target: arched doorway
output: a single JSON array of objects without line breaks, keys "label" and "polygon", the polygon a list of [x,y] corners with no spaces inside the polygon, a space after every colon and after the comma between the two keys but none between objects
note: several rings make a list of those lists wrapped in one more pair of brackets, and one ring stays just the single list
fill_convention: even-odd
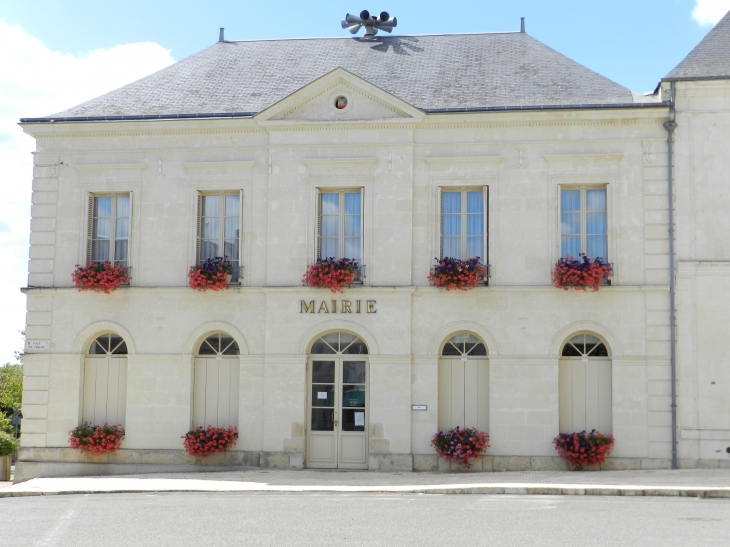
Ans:
[{"label": "arched doorway", "polygon": [[612,433],[612,369],[608,345],[602,340],[592,333],[582,333],[573,336],[563,345],[559,362],[559,425],[561,434],[595,429],[605,434]]},{"label": "arched doorway", "polygon": [[317,339],[311,347],[307,373],[308,377],[307,401],[308,405],[307,452],[306,465],[312,468],[335,468],[366,469],[368,462],[368,349],[364,341],[352,334],[343,332],[334,332]]},{"label": "arched doorway", "polygon": [[238,420],[240,369],[239,346],[232,337],[224,333],[215,333],[204,339],[199,346],[194,361],[193,396],[193,427],[206,427],[210,425],[217,427],[238,426]]},{"label": "arched doorway", "polygon": [[479,338],[469,333],[461,333],[453,336],[444,344],[439,361],[438,428],[442,431],[457,427],[473,427],[486,432],[489,427],[489,365],[486,346]]},{"label": "arched doorway", "polygon": [[114,333],[108,332],[96,337],[89,348],[84,360],[84,377],[83,390],[82,421],[101,426],[105,422],[111,425],[124,425],[126,413],[127,371],[127,346],[122,337]]}]

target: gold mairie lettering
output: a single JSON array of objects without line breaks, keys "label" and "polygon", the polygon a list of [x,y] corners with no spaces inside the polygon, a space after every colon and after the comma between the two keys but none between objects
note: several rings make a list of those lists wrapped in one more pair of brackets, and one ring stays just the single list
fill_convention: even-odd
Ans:
[{"label": "gold mairie lettering", "polygon": [[309,305],[304,300],[300,301],[300,313],[314,313],[314,309],[315,303],[314,301],[310,301]]},{"label": "gold mairie lettering", "polygon": [[331,313],[337,313],[337,302],[336,300],[332,300],[332,309]]},{"label": "gold mairie lettering", "polygon": [[322,302],[317,313],[329,313],[327,306],[325,301],[322,301]]},{"label": "gold mairie lettering", "polygon": [[377,310],[375,310],[375,306],[376,302],[375,300],[368,300],[367,303],[367,313],[377,313]]},{"label": "gold mairie lettering", "polygon": [[356,302],[356,313],[361,313],[361,301],[359,300],[357,301]]},{"label": "gold mairie lettering", "polygon": [[343,300],[342,303],[342,312],[340,313],[352,313],[351,308],[351,302],[348,300]]}]

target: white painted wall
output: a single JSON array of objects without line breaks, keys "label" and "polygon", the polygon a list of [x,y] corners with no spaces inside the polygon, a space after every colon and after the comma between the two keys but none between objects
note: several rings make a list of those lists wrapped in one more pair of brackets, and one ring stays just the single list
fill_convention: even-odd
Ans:
[{"label": "white painted wall", "polygon": [[[489,350],[490,454],[554,456],[551,441],[559,431],[558,360],[561,345],[574,331],[594,331],[608,341],[612,355],[613,426],[618,457],[669,459],[671,455],[668,400],[669,340],[665,109],[434,115],[419,119],[399,104],[383,115],[382,97],[370,107],[364,92],[354,120],[334,121],[316,103],[308,113],[298,110],[296,96],[276,119],[162,121],[24,126],[37,140],[35,159],[27,338],[49,341],[48,353],[27,355],[23,444],[27,447],[65,447],[67,431],[78,424],[84,343],[111,324],[129,343],[126,447],[178,449],[191,422],[194,346],[206,332],[224,330],[236,337],[241,347],[238,451],[303,452],[307,345],[322,333],[342,328],[359,334],[370,346],[370,454],[433,454],[429,439],[438,427],[438,346],[454,332],[469,330],[483,338]],[[558,188],[584,180],[609,185],[610,260],[614,265],[613,285],[595,293],[564,292],[550,286],[550,269],[559,256]],[[463,294],[428,288],[427,273],[438,251],[438,187],[489,184],[491,284]],[[314,256],[316,188],[360,186],[364,188],[365,286],[345,290],[345,297],[301,287],[301,277]],[[203,295],[186,288],[186,270],[194,262],[195,191],[243,189],[243,287]],[[71,271],[84,257],[87,191],[132,191],[132,286],[108,295],[79,293],[71,286]],[[685,206],[686,188],[678,182],[678,227],[695,221],[698,241],[681,234],[680,256],[700,260],[729,260],[716,220],[723,218],[720,205],[707,198],[708,210]],[[300,314],[300,300],[377,300],[377,314]],[[700,419],[699,396],[682,406],[683,420]],[[706,305],[717,293],[692,301],[682,284],[680,305]],[[718,337],[706,337],[708,359],[721,355]],[[713,167],[720,193],[728,154]],[[689,162],[678,144],[678,180]],[[717,455],[689,450],[686,457],[721,458]],[[716,397],[718,405],[730,405],[726,390]],[[411,412],[411,404],[427,404],[426,412]],[[519,148],[524,150],[524,166],[519,166]],[[46,165],[62,160],[56,171]]]}]

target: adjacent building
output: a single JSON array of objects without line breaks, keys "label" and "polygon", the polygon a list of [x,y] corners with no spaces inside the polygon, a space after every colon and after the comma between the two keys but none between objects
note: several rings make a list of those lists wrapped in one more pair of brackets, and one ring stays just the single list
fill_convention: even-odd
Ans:
[{"label": "adjacent building", "polygon": [[[477,467],[484,470],[560,469],[551,440],[559,433],[594,428],[617,438],[607,469],[730,466],[730,358],[723,346],[730,310],[730,14],[726,16],[650,95],[640,96],[561,55],[524,32],[327,39],[224,41],[137,82],[47,118],[20,120],[23,130],[36,139],[27,306],[23,436],[15,480],[43,476],[254,466],[388,470],[447,470],[430,445],[432,434],[456,425],[489,432],[492,447]],[[560,257],[582,254],[610,262],[613,276],[597,292],[563,291],[551,285],[551,271]],[[479,257],[490,273],[483,284],[468,292],[431,287],[427,277],[436,257]],[[127,435],[119,453],[101,457],[83,456],[68,447],[68,431],[83,422],[123,424]],[[70,277],[77,264],[106,260],[130,267],[131,282],[110,295],[77,291]],[[352,258],[361,265],[359,280],[337,294],[301,285],[307,267],[321,257]],[[238,426],[241,436],[234,450],[199,461],[183,452],[181,438],[192,426]],[[188,268],[207,257],[228,255],[237,267],[227,291],[199,293],[188,287]]]}]

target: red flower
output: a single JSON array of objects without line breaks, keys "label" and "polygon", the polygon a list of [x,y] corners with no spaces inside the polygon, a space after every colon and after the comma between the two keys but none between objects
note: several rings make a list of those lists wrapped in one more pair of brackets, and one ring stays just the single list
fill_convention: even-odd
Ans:
[{"label": "red flower", "polygon": [[215,257],[207,259],[203,262],[189,268],[189,286],[193,289],[202,292],[207,290],[220,291],[225,290],[229,284],[228,278],[233,272],[233,267],[230,261],[223,257]]},{"label": "red flower", "polygon": [[190,431],[183,436],[184,441],[183,445],[187,453],[193,456],[200,457],[204,457],[217,452],[224,452],[236,444],[238,437],[237,427],[233,426],[226,428],[214,427],[210,425],[205,429],[198,427]]},{"label": "red flower", "polygon": [[599,290],[599,285],[605,284],[612,271],[611,265],[604,262],[601,258],[597,258],[592,262],[584,254],[580,260],[574,259],[570,256],[559,261],[555,266],[552,273],[552,281],[555,287],[566,290],[573,289],[585,291],[587,287],[591,287],[594,292]]},{"label": "red flower", "polygon": [[327,258],[325,259],[317,259],[316,263],[310,266],[307,270],[302,280],[303,286],[307,286],[315,288],[329,288],[333,293],[342,292],[342,287],[353,283],[357,278],[358,263],[352,260],[345,258],[339,259]]},{"label": "red flower", "polygon": [[611,435],[605,435],[598,432],[594,429],[589,433],[582,431],[577,433],[561,434],[552,441],[561,458],[567,461],[572,469],[582,469],[582,465],[594,465],[605,462],[605,458],[611,453],[614,443],[614,437]]},{"label": "red flower", "polygon": [[435,447],[437,454],[442,457],[447,461],[457,460],[465,467],[469,469],[471,460],[477,459],[481,457],[481,453],[485,451],[489,448],[489,438],[487,433],[483,432],[479,432],[474,428],[461,429],[458,427],[445,432],[441,431],[435,434],[432,439],[431,445]]},{"label": "red flower", "polygon": [[91,290],[97,292],[101,292],[108,294],[112,292],[122,284],[129,283],[128,268],[124,266],[113,264],[108,261],[91,263],[85,266],[76,265],[76,268],[72,274],[72,280],[79,291]]},{"label": "red flower", "polygon": [[104,453],[112,453],[119,449],[122,441],[125,436],[125,429],[120,425],[115,425],[111,426],[105,422],[103,426],[99,426],[87,423],[81,425],[69,432],[69,444],[71,448],[90,453],[94,455],[100,455]]},{"label": "red flower", "polygon": [[444,257],[442,260],[436,259],[439,263],[431,269],[428,279],[432,286],[448,290],[461,290],[466,291],[471,289],[483,281],[488,274],[487,268],[479,262],[480,257],[473,257],[466,260],[462,260],[448,257]]}]

